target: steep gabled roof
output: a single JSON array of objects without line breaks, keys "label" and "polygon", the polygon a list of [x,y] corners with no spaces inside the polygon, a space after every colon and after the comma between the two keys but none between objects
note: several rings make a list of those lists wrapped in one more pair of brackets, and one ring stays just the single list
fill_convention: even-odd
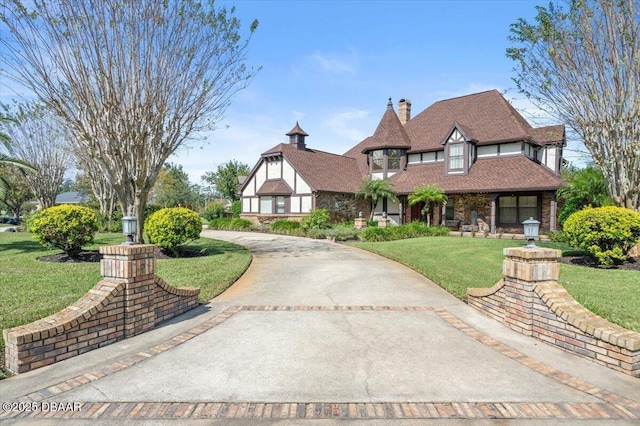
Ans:
[{"label": "steep gabled roof", "polygon": [[436,184],[447,193],[463,193],[508,192],[546,190],[556,190],[563,184],[562,180],[550,170],[536,163],[523,155],[510,156],[478,159],[470,169],[468,175],[446,175],[444,162],[413,165],[409,165],[405,171],[391,177],[390,182],[398,194],[410,194],[416,187],[426,184]]},{"label": "steep gabled roof", "polygon": [[298,149],[295,145],[282,143],[264,153],[263,157],[277,154],[281,154],[305,180],[314,190],[335,192],[356,193],[363,177],[360,173],[355,159],[312,149]]},{"label": "steep gabled roof", "polygon": [[412,143],[412,151],[422,151],[443,149],[440,144],[447,136],[453,124],[457,123],[463,126],[466,132],[473,133],[473,139],[477,140],[478,145],[493,143],[502,141],[519,140],[527,139],[531,134],[533,129],[526,121],[496,89],[484,92],[440,101],[435,103],[409,121],[405,126],[406,131]]}]

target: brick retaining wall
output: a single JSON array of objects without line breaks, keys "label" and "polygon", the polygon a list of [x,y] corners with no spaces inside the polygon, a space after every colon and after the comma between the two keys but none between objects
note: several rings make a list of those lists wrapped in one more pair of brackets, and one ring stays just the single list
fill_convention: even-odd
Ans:
[{"label": "brick retaining wall", "polygon": [[198,306],[199,289],[187,288],[174,288],[155,275],[156,261],[154,254],[157,249],[155,245],[121,245],[100,247],[103,257],[100,268],[103,279],[78,301],[58,313],[26,325],[4,330],[6,368],[15,373],[21,373],[70,358],[128,337],[150,330],[162,322]]},{"label": "brick retaining wall", "polygon": [[523,334],[535,337],[543,341],[580,356],[633,376],[640,377],[640,333],[629,331],[596,315],[575,301],[564,288],[557,283],[559,276],[559,265],[557,261],[561,254],[558,250],[535,248],[506,248],[503,253],[507,256],[503,263],[503,279],[491,288],[471,288],[467,290],[469,305]]}]

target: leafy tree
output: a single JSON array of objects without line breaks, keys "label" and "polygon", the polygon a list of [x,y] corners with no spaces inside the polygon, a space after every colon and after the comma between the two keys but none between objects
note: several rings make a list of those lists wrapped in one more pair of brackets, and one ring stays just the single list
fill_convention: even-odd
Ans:
[{"label": "leafy tree", "polygon": [[550,111],[576,131],[591,154],[596,164],[601,167],[610,196],[617,205],[640,210],[640,127],[638,123],[640,115],[640,103],[638,99],[640,88],[640,3],[636,0],[572,0],[567,2],[566,10],[552,2],[547,7],[537,6],[537,15],[533,24],[522,19],[511,25],[511,41],[516,45],[507,49],[507,56],[517,62],[515,82],[518,88],[540,107]]},{"label": "leafy tree", "polygon": [[356,195],[362,197],[365,199],[371,199],[371,211],[369,221],[373,220],[374,212],[379,199],[387,198],[388,199],[394,201],[396,200],[396,195],[388,180],[389,179],[367,179],[362,182]]},{"label": "leafy tree", "polygon": [[238,176],[247,176],[250,172],[250,167],[246,164],[239,162],[235,159],[222,164],[218,166],[215,172],[210,171],[205,173],[201,179],[205,182],[215,187],[216,191],[221,194],[224,198],[234,201],[240,200],[238,194],[239,189]]},{"label": "leafy tree", "polygon": [[560,210],[558,218],[561,225],[571,214],[588,206],[597,207],[612,205],[613,203],[609,197],[606,185],[602,171],[598,166],[591,165],[581,169],[570,167],[565,169],[563,178],[568,184],[557,191],[557,195],[559,199],[564,201],[564,205]]},{"label": "leafy tree", "polygon": [[71,156],[68,146],[71,137],[68,131],[59,124],[50,113],[40,104],[22,104],[13,108],[5,107],[13,121],[9,123],[3,123],[3,130],[11,137],[10,153],[15,157],[24,162],[35,166],[35,170],[26,170],[24,175],[33,193],[44,209],[53,206],[60,187],[63,183],[65,174],[71,163]]},{"label": "leafy tree", "polygon": [[[241,27],[234,8],[214,7],[214,0],[140,0],[132,1],[110,0],[32,0],[24,4],[19,0],[10,0],[1,17],[7,30],[2,40],[3,59],[8,76],[40,98],[74,134],[76,147],[90,157],[112,184],[124,214],[138,216],[137,240],[142,241],[145,207],[148,196],[163,165],[170,155],[201,131],[213,129],[222,117],[235,93],[248,85],[256,72],[245,65],[249,39],[240,36]],[[250,27],[251,34],[258,25],[255,20]]]},{"label": "leafy tree", "polygon": [[408,197],[409,204],[412,206],[419,203],[424,203],[425,205],[421,211],[421,214],[426,216],[427,220],[427,225],[431,227],[431,219],[430,215],[431,207],[435,204],[446,202],[448,198],[445,194],[443,190],[436,185],[423,185],[423,186],[416,188]]},{"label": "leafy tree", "polygon": [[156,183],[156,188],[155,203],[163,207],[173,207],[186,206],[190,207],[198,202],[199,195],[196,187],[190,183],[187,173],[183,169],[182,165],[177,165],[170,163],[166,163],[163,168]]},{"label": "leafy tree", "polygon": [[24,171],[18,168],[10,166],[9,164],[0,164],[0,209],[7,210],[11,212],[16,219],[21,216],[23,204],[34,197],[27,182],[24,176]]},{"label": "leafy tree", "polygon": [[[23,170],[27,170],[36,171],[36,168],[29,164],[14,157],[9,154],[12,150],[12,141],[8,134],[1,130],[0,133],[0,165],[8,165],[17,167]],[[0,197],[4,196],[4,192],[8,189],[7,176],[3,175],[2,170],[0,170]],[[10,118],[0,114],[0,130],[7,126],[16,122]],[[6,172],[9,169],[5,169]]]}]

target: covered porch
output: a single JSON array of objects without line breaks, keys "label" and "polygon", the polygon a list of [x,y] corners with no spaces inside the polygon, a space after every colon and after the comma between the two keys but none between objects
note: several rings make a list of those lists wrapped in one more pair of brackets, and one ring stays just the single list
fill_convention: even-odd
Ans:
[{"label": "covered porch", "polygon": [[[447,194],[448,199],[447,203],[432,206],[430,213],[431,224],[439,224],[465,232],[483,232],[487,231],[491,234],[523,234],[523,221],[531,217],[541,222],[540,233],[557,230],[557,204],[554,191],[542,191],[538,192],[504,193],[457,193]],[[417,220],[426,222],[427,218],[421,214],[423,203],[410,206],[406,195],[401,195],[399,201],[400,219],[402,223],[409,223]]]}]

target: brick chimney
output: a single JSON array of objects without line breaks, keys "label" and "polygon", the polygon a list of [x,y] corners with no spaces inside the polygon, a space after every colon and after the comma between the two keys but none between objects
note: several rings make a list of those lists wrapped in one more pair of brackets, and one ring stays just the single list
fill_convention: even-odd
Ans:
[{"label": "brick chimney", "polygon": [[398,106],[399,112],[398,114],[400,122],[404,125],[411,119],[411,101],[403,98],[399,102]]},{"label": "brick chimney", "polygon": [[295,127],[289,132],[285,135],[289,136],[289,143],[297,146],[297,149],[304,150],[306,149],[305,136],[309,136],[299,125],[297,121]]}]

